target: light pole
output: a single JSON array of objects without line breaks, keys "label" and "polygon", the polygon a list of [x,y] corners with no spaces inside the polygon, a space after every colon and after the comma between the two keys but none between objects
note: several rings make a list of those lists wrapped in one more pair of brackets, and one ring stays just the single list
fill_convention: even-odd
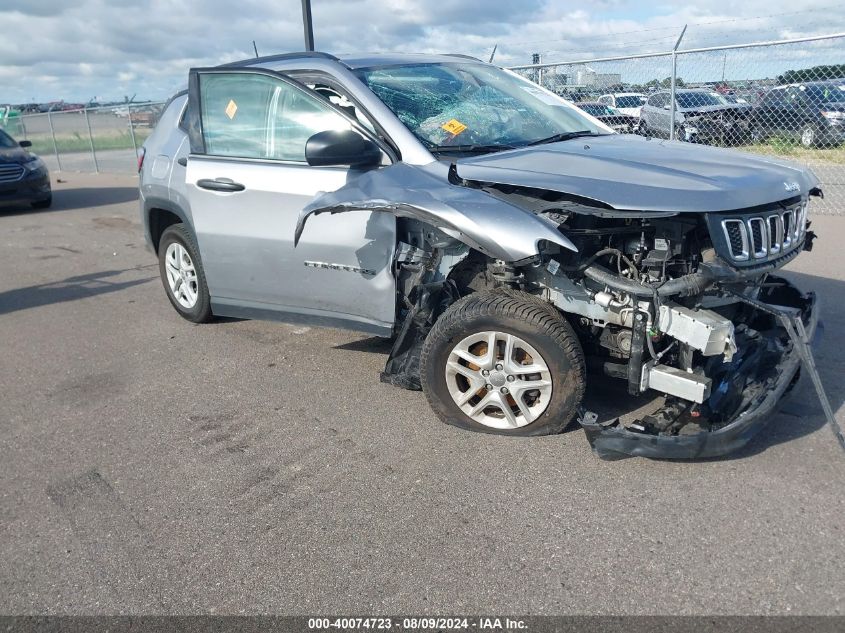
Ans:
[{"label": "light pole", "polygon": [[302,9],[304,33],[305,45],[305,51],[314,51],[314,41],[312,21],[311,5],[310,0],[302,0]]}]

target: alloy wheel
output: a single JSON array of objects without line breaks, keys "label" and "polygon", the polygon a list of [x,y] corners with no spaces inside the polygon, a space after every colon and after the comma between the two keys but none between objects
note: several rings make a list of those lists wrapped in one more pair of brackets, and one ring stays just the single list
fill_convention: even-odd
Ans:
[{"label": "alloy wheel", "polygon": [[167,248],[165,256],[165,266],[168,284],[170,292],[180,305],[187,309],[191,309],[196,305],[199,293],[196,269],[186,248],[178,242],[172,242]]},{"label": "alloy wheel", "polygon": [[813,128],[808,126],[809,127],[804,128],[801,135],[801,144],[805,147],[812,147],[814,143],[815,139],[815,132]]},{"label": "alloy wheel", "polygon": [[538,351],[523,339],[509,333],[494,331],[476,332],[458,342],[450,352],[446,365],[445,374],[448,391],[457,406],[475,422],[495,429],[509,429],[518,428],[532,423],[548,408],[552,395],[552,380],[548,365]]}]

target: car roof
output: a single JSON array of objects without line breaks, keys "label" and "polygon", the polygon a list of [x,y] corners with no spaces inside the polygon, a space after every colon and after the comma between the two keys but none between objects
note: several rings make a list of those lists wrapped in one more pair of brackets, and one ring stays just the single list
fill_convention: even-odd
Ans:
[{"label": "car roof", "polygon": [[460,62],[485,63],[480,60],[470,56],[459,54],[411,54],[389,53],[355,54],[334,55],[324,52],[312,51],[287,53],[254,58],[249,58],[225,64],[221,67],[250,66],[273,68],[277,63],[316,58],[336,62],[350,69],[354,69],[370,67],[382,67],[398,65],[417,64],[452,63]]},{"label": "car roof", "polygon": [[616,93],[607,93],[616,97],[627,96],[646,96],[642,93],[636,92],[618,92]]},{"label": "car roof", "polygon": [[337,56],[340,61],[352,69],[371,67],[411,64],[470,62],[481,62],[476,58],[459,54],[400,54],[393,53],[389,54],[347,55]]}]

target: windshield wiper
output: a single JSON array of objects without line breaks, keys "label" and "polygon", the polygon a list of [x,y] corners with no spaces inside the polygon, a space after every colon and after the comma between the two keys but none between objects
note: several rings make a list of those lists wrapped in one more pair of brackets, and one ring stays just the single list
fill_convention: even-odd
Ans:
[{"label": "windshield wiper", "polygon": [[461,152],[464,153],[474,153],[478,152],[483,153],[516,149],[516,146],[504,144],[466,144],[464,145],[437,145],[431,148],[431,151],[439,153]]},{"label": "windshield wiper", "polygon": [[560,133],[544,138],[527,143],[526,146],[532,146],[569,140],[575,138],[589,136],[599,136],[604,135],[586,130],[578,130],[580,131],[575,131]]}]

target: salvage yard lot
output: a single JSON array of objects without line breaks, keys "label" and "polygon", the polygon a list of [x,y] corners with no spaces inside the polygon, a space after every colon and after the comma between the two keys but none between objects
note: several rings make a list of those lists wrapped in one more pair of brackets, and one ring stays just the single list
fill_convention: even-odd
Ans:
[{"label": "salvage yard lot", "polygon": [[[514,439],[465,432],[438,422],[422,396],[377,382],[390,344],[345,331],[232,320],[197,327],[177,317],[162,291],[155,259],[142,245],[135,179],[62,173],[51,211],[0,210],[0,394],[0,613],[286,613],[290,614],[493,613],[682,613],[845,614],[845,495],[845,457],[837,447],[806,376],[761,436],[742,452],[724,459],[689,463],[633,459],[605,463],[592,455],[580,429],[546,438]],[[815,217],[816,249],[790,265],[788,277],[821,295],[824,330],[816,352],[823,380],[842,421],[845,362],[845,270],[842,263],[845,217]],[[588,406],[627,399],[614,390],[593,393]]]}]

